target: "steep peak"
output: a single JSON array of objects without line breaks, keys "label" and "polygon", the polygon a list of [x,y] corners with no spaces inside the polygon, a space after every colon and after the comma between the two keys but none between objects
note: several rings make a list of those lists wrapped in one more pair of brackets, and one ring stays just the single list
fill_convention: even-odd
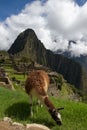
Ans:
[{"label": "steep peak", "polygon": [[36,38],[34,37],[38,38],[37,37],[33,29],[28,29],[30,28],[27,29],[21,33],[20,34],[18,37],[19,38],[26,38],[28,37],[33,38],[31,37]]},{"label": "steep peak", "polygon": [[31,34],[35,34],[36,35],[33,29],[28,29],[30,28],[27,29],[21,33],[23,34],[27,34],[27,35]]},{"label": "steep peak", "polygon": [[28,28],[23,32],[29,32],[33,33],[35,31],[33,29],[29,28]]},{"label": "steep peak", "polygon": [[36,41],[38,41],[38,39],[34,31],[35,30],[30,29],[26,29],[26,30],[20,33],[12,45],[8,51],[9,54],[15,54],[22,51],[25,47],[26,44],[30,45],[31,43],[31,39],[32,41],[32,46],[35,45]]}]

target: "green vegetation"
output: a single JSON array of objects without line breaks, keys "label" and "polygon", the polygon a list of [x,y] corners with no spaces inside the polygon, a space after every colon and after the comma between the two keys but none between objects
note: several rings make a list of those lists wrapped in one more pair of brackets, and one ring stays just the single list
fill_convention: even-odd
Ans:
[{"label": "green vegetation", "polygon": [[30,111],[29,105],[28,102],[29,100],[27,94],[24,93],[26,92],[18,91],[13,91],[0,87],[0,118],[1,120],[4,116],[8,116],[10,117],[15,121],[21,122],[25,124],[28,123],[39,123],[43,124],[47,126],[53,130],[86,130],[87,128],[87,104],[75,102],[70,101],[62,99],[58,99],[56,98],[50,97],[50,99],[57,108],[60,107],[64,107],[64,111],[63,109],[61,112],[63,123],[64,124],[60,127],[56,125],[56,124],[47,111],[44,107],[42,108],[39,107],[39,112],[37,113],[35,109],[35,102],[34,105],[34,113],[35,113],[33,118],[31,118],[29,113]]},{"label": "green vegetation", "polygon": [[[6,56],[5,60],[6,61],[1,64],[1,67],[4,69],[11,80],[16,90],[14,91],[9,90],[2,87],[0,87],[0,119],[1,119],[5,116],[11,117],[14,120],[12,121],[17,121],[23,123],[23,124],[30,123],[38,123],[43,124],[47,126],[52,130],[86,130],[87,128],[87,104],[83,103],[73,102],[68,100],[68,96],[69,94],[78,93],[76,88],[72,85],[68,84],[64,79],[62,75],[58,75],[58,77],[53,77],[53,79],[58,89],[60,89],[61,93],[60,98],[58,98],[50,97],[51,100],[56,107],[56,108],[60,107],[64,107],[64,110],[60,111],[61,115],[62,115],[63,125],[60,127],[58,126],[47,111],[45,107],[41,108],[39,106],[39,110],[38,114],[35,108],[36,106],[34,101],[34,105],[33,109],[35,114],[34,113],[34,117],[30,117],[29,96],[24,92],[24,89],[23,89],[26,77],[26,74],[20,73],[15,70],[10,60]],[[11,79],[15,79],[15,81],[14,81]],[[25,59],[24,59],[22,60],[27,60]],[[16,63],[18,62],[16,61],[15,61]],[[3,58],[2,55],[1,57]],[[17,83],[18,82],[20,83]]]}]

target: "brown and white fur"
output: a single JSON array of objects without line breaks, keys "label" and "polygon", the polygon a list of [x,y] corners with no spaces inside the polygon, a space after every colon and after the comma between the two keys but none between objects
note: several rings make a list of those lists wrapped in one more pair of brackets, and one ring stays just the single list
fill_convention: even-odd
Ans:
[{"label": "brown and white fur", "polygon": [[[52,117],[56,122],[59,126],[60,125],[62,124],[61,121],[61,116],[57,109],[56,109],[49,99],[47,92],[49,84],[49,78],[46,72],[42,70],[36,70],[32,71],[30,75],[28,77],[26,81],[25,88],[26,92],[30,97],[32,100],[32,96],[36,96],[46,107],[48,111]],[[32,107],[32,101],[30,106]],[[32,108],[31,110],[31,115],[32,113]]]}]

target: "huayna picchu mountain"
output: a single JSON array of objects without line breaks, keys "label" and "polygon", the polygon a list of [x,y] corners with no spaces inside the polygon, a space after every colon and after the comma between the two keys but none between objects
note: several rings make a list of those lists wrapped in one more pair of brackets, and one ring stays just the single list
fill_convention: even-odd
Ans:
[{"label": "huayna picchu mountain", "polygon": [[46,50],[44,46],[41,42],[37,37],[35,33],[32,29],[28,29],[26,30],[20,34],[14,42],[11,47],[8,51],[8,53],[14,55],[18,57],[28,57],[26,58],[31,59],[32,56],[32,60],[36,61],[42,64],[46,65]]},{"label": "huayna picchu mountain", "polygon": [[13,55],[18,58],[19,57],[27,57],[28,59],[32,59],[32,60],[37,62],[38,63],[51,68],[52,70],[56,71],[64,76],[64,77],[67,81],[68,82],[76,86],[77,88],[82,89],[87,89],[87,75],[86,73],[80,64],[71,59],[69,59],[60,54],[55,54],[51,51],[46,49],[43,44],[37,37],[35,33],[32,29],[28,29],[23,32],[19,34],[19,35],[12,45],[8,51],[9,55]]}]

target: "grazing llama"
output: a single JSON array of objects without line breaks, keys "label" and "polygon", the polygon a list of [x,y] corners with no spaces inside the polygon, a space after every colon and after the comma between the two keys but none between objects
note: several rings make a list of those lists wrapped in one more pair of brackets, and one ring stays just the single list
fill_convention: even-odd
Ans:
[{"label": "grazing llama", "polygon": [[49,99],[47,92],[49,83],[49,78],[46,72],[42,70],[35,70],[33,71],[32,71],[28,78],[27,78],[25,86],[26,93],[30,96],[31,101],[30,103],[30,107],[31,115],[33,114],[32,107],[32,102],[33,104],[32,97],[32,96],[36,96],[46,107],[48,111],[52,117],[56,122],[59,126],[60,125],[62,124],[61,120],[61,116],[59,112],[59,110],[62,108],[56,109]]}]

